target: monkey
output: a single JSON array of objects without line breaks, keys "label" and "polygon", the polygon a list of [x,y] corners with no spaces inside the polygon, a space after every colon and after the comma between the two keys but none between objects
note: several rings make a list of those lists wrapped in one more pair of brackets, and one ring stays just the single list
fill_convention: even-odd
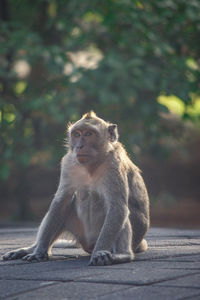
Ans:
[{"label": "monkey", "polygon": [[124,146],[119,142],[119,137],[117,125],[107,122],[100,118],[92,110],[81,117],[77,122],[68,125],[67,136],[67,152],[62,159],[60,179],[57,190],[49,209],[42,221],[37,234],[35,243],[29,247],[19,249],[6,253],[3,257],[4,260],[22,259],[29,262],[47,260],[51,254],[52,247],[61,234],[67,232],[73,236],[78,243],[90,255],[89,266],[102,266],[130,262],[134,260],[135,253],[146,251],[148,247],[147,242],[144,237],[149,228],[150,223],[149,212],[149,200],[148,193],[139,168],[132,162],[127,153]]}]

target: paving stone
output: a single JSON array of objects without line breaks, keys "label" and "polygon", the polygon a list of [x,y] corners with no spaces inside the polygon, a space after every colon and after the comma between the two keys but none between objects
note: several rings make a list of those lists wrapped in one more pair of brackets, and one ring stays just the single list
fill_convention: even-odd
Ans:
[{"label": "paving stone", "polygon": [[98,299],[102,296],[106,296],[110,299],[113,299],[109,296],[113,294],[111,293],[131,288],[128,286],[120,285],[116,285],[96,284],[94,283],[89,285],[86,283],[81,283],[68,282],[64,283],[58,283],[52,286],[42,288],[42,289],[22,294],[17,297],[9,298],[10,299],[20,300],[35,299],[39,300],[40,299],[44,300],[67,299],[75,299],[73,300],[80,299]]},{"label": "paving stone", "polygon": [[[147,239],[149,243],[149,250],[145,253],[137,254],[134,262],[104,267],[88,267],[89,256],[81,249],[71,249],[57,248],[53,249],[53,256],[48,262],[34,263],[27,263],[22,260],[8,261],[0,260],[0,299],[58,299],[138,299],[151,299],[155,300],[159,299],[200,299],[200,291],[199,287],[200,277],[200,230],[177,230],[170,229],[152,228],[147,235]],[[7,251],[32,244],[35,238],[37,230],[36,228],[26,228],[20,227],[15,228],[0,228],[0,256]]]},{"label": "paving stone", "polygon": [[156,237],[157,239],[160,237],[177,237],[175,238],[182,237],[190,237],[188,238],[195,237],[200,237],[200,230],[198,229],[178,229],[164,228],[160,228],[156,227],[158,228],[150,228],[150,229],[147,234],[147,237],[151,237],[149,238]]},{"label": "paving stone", "polygon": [[159,240],[153,239],[148,241],[149,246],[152,247],[163,247],[182,246],[187,246],[196,245],[200,245],[200,239],[195,237],[193,238],[187,239],[189,238],[177,238],[173,237],[173,238],[166,237],[164,238],[160,238]]},{"label": "paving stone", "polygon": [[197,254],[193,255],[185,255],[181,256],[183,255],[173,257],[169,257],[162,259],[158,259],[155,261],[166,261],[171,262],[169,261],[174,262],[188,262],[195,263],[194,266],[198,265],[199,263],[200,265],[200,254]]},{"label": "paving stone", "polygon": [[192,268],[192,264],[190,267],[186,267],[180,263],[181,264],[171,264],[163,262],[160,263],[156,262],[134,262],[126,264],[121,264],[113,266],[101,267],[87,267],[88,260],[84,259],[69,259],[71,260],[59,261],[52,261],[40,263],[25,263],[22,265],[15,265],[11,264],[2,266],[0,270],[0,278],[13,279],[48,280],[78,280],[92,282],[100,282],[117,283],[121,282],[125,284],[135,284],[139,285],[144,284],[148,284],[182,276],[186,274],[191,274],[196,272],[196,268]]},{"label": "paving stone", "polygon": [[[141,268],[141,265],[145,266],[145,267],[147,270],[152,269],[175,269],[194,270],[200,270],[200,255],[198,256],[199,260],[194,262],[193,260],[189,261],[183,259],[183,257],[179,262],[177,257],[173,258],[175,259],[173,260],[169,258],[161,260],[157,259],[141,262],[143,261],[136,261],[132,263],[124,264],[120,264],[111,266],[112,269],[116,269],[120,270],[125,269],[131,269],[135,270],[137,268]],[[109,268],[109,267],[110,266],[106,267]]]},{"label": "paving stone", "polygon": [[153,247],[150,247],[146,253],[137,254],[135,258],[137,260],[144,260],[157,259],[171,257],[178,256],[182,256],[186,254],[189,255],[194,255],[199,253],[200,245],[189,245],[185,246],[169,246],[161,247],[157,246]]},{"label": "paving stone", "polygon": [[11,296],[23,293],[29,291],[34,291],[40,288],[45,286],[55,284],[52,282],[32,281],[18,280],[17,280],[0,280],[0,299],[4,299]]},{"label": "paving stone", "polygon": [[190,270],[168,269],[163,269],[155,268],[147,269],[144,264],[141,268],[136,268],[132,270],[128,269],[121,270],[121,272],[117,269],[103,269],[106,270],[102,273],[93,275],[92,276],[88,274],[89,275],[85,278],[79,278],[77,279],[78,281],[107,283],[118,284],[120,283],[132,285],[147,285],[172,279],[176,280],[178,278],[187,275],[196,273],[195,270]]},{"label": "paving stone", "polygon": [[119,300],[123,299],[124,300],[151,300],[149,299],[156,300],[179,300],[188,299],[186,300],[192,299],[189,297],[195,297],[197,298],[193,298],[196,300],[200,299],[198,296],[200,295],[197,290],[193,289],[169,287],[161,287],[163,288],[155,287],[133,287],[135,288],[130,288],[126,290],[125,289],[121,291],[112,293],[112,294],[107,295],[97,298],[100,300],[108,300],[112,299]]},{"label": "paving stone", "polygon": [[80,278],[84,278],[91,274],[94,276],[105,272],[101,269],[96,268],[96,270],[88,266],[87,261],[85,260],[64,260],[66,261],[61,261],[34,263],[27,263],[19,265],[12,264],[4,266],[2,265],[0,269],[0,279],[17,279],[42,280],[49,281],[47,280],[65,281],[74,280]]},{"label": "paving stone", "polygon": [[198,274],[189,275],[181,278],[177,278],[176,281],[166,281],[158,285],[163,286],[169,286],[180,287],[195,288],[199,289],[199,294],[200,292],[200,268]]}]

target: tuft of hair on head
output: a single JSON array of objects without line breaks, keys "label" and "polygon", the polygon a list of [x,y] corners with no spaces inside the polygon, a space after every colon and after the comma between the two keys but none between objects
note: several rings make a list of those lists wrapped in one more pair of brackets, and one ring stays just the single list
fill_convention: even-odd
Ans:
[{"label": "tuft of hair on head", "polygon": [[84,119],[88,119],[97,118],[97,116],[95,112],[91,110],[91,111],[88,112],[81,117]]},{"label": "tuft of hair on head", "polygon": [[69,122],[68,123],[66,127],[67,131],[67,133],[69,133],[71,128],[73,125],[73,123]]}]

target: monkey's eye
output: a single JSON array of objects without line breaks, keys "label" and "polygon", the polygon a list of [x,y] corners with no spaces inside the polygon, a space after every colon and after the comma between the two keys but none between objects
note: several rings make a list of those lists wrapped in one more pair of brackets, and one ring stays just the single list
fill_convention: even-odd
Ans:
[{"label": "monkey's eye", "polygon": [[81,133],[80,135],[80,132],[76,131],[74,133],[73,131],[73,136],[76,137],[80,137]]},{"label": "monkey's eye", "polygon": [[86,131],[84,134],[84,136],[90,136],[94,133],[91,131]]}]

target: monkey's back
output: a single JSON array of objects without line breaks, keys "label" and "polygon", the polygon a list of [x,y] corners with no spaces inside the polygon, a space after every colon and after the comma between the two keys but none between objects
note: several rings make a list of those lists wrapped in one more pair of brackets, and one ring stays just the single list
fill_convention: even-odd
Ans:
[{"label": "monkey's back", "polygon": [[133,248],[137,248],[137,247],[142,240],[149,227],[150,222],[149,213],[149,199],[146,187],[139,168],[135,165],[129,157],[125,149],[122,144],[118,142],[115,148],[115,158],[121,162],[121,173],[127,174],[129,192],[128,190],[129,197],[128,200],[128,205],[130,213],[130,220],[133,230],[134,234],[133,241]]}]

